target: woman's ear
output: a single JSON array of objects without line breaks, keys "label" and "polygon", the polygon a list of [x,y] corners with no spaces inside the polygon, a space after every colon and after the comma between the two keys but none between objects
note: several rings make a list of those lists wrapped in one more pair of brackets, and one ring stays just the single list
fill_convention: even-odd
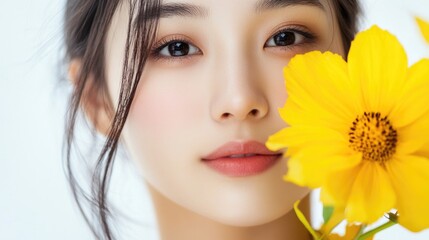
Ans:
[{"label": "woman's ear", "polygon": [[[85,83],[80,103],[84,113],[87,119],[99,133],[104,135],[104,137],[108,135],[112,119],[113,112],[105,89],[101,89],[100,84],[97,84],[93,74],[90,73],[85,81],[81,81]],[[72,59],[69,64],[68,75],[71,82],[74,88],[78,87],[79,82],[79,78],[81,73],[81,67],[82,63],[80,59]]]}]

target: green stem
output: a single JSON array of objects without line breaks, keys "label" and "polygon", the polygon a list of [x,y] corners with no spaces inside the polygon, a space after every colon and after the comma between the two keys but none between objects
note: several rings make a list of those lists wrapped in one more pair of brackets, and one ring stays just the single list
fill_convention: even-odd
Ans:
[{"label": "green stem", "polygon": [[392,226],[396,224],[396,222],[390,221],[389,219],[389,221],[380,226],[365,233],[361,235],[356,239],[358,240],[362,240],[366,239],[379,232]]}]

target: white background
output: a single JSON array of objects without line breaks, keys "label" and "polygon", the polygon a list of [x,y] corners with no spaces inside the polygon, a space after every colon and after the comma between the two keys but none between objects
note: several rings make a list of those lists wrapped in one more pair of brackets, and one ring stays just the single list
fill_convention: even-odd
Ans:
[{"label": "white background", "polygon": [[[55,0],[32,0],[9,1],[1,0],[0,5],[0,239],[9,240],[41,239],[45,240],[62,239],[92,239],[90,234],[73,203],[65,178],[61,157],[63,126],[67,86],[58,83],[61,72],[60,62],[61,24],[63,9],[63,1]],[[412,15],[420,15],[429,21],[429,1],[419,0],[408,1],[392,0],[363,0],[366,15],[362,18],[362,29],[375,23],[397,35],[405,47],[411,64],[424,56],[429,57],[429,47],[423,42]],[[117,201],[128,208],[123,210],[139,215],[136,224],[127,224],[129,235],[122,239],[137,239],[138,233],[145,239],[156,239],[156,233],[151,206],[146,192],[133,169],[126,162],[117,169],[121,184],[118,188],[113,187],[113,194],[117,196]],[[429,231],[413,234],[398,226],[377,236],[376,240],[429,239]],[[315,213],[315,225],[319,220],[319,208]]]}]

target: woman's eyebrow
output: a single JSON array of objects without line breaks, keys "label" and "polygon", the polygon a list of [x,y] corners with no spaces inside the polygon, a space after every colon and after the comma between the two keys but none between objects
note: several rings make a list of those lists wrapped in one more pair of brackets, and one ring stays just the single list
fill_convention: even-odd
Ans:
[{"label": "woman's eyebrow", "polygon": [[319,0],[259,0],[255,5],[255,10],[256,12],[260,12],[266,10],[277,8],[281,8],[296,5],[305,5],[314,6],[319,8],[323,10],[325,10],[325,9]]},{"label": "woman's eyebrow", "polygon": [[166,3],[161,5],[160,10],[160,17],[163,18],[171,17],[175,16],[190,17],[200,17],[202,18],[208,16],[208,10],[205,8],[197,5],[186,3]]}]

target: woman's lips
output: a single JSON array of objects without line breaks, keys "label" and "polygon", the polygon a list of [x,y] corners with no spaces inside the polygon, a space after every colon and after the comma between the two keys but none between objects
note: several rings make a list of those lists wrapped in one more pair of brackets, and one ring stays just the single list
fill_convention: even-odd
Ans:
[{"label": "woman's lips", "polygon": [[264,172],[277,162],[283,154],[279,152],[273,152],[267,149],[264,144],[256,141],[247,141],[245,142],[229,142],[220,147],[210,154],[202,158],[203,162],[213,169],[225,175],[237,177],[255,175]]}]

